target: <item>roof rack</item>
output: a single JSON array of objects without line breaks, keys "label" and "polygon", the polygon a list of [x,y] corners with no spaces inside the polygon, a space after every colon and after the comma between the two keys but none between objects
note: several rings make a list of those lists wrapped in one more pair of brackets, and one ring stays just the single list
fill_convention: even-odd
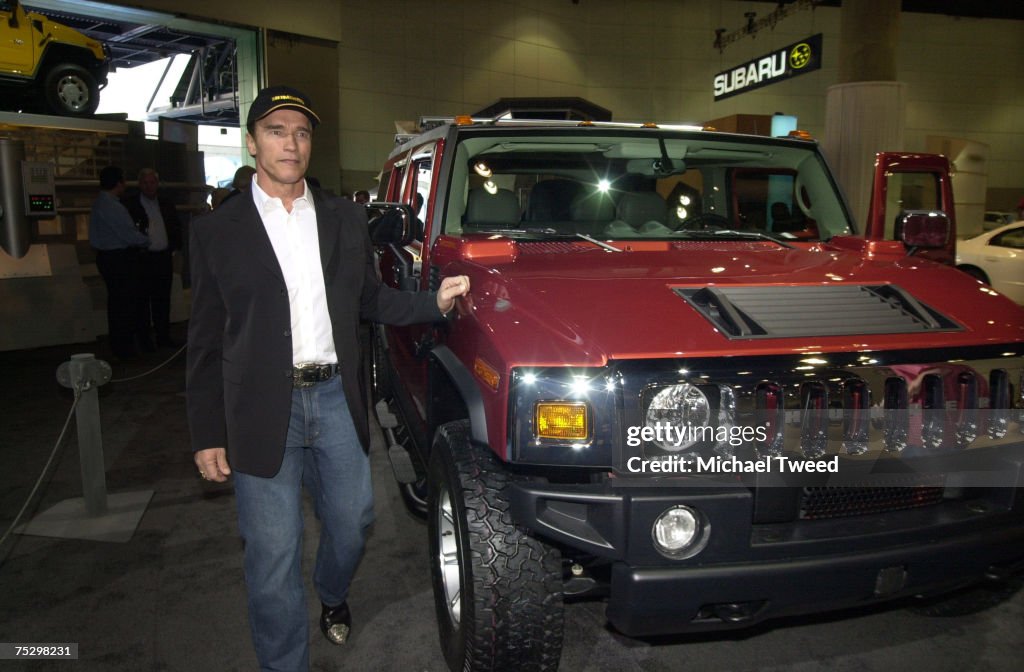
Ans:
[{"label": "roof rack", "polygon": [[[702,126],[694,124],[658,124],[647,122],[591,121],[557,119],[517,119],[506,116],[491,118],[471,117],[472,124],[511,126],[551,126],[570,127],[589,126],[607,128],[656,128],[672,130],[686,130],[690,131],[703,130]],[[457,117],[451,116],[422,116],[419,120],[419,126],[422,133],[442,125],[456,123]]]},{"label": "roof rack", "polygon": [[574,127],[592,127],[614,129],[654,129],[680,131],[691,131],[713,130],[699,125],[691,124],[656,124],[648,122],[587,121],[560,119],[515,119],[505,115],[495,118],[440,116],[421,116],[418,121],[419,133],[399,133],[395,135],[395,146],[399,146],[429,131],[448,124],[463,123],[468,119],[473,125],[490,126],[537,126],[569,128]]}]

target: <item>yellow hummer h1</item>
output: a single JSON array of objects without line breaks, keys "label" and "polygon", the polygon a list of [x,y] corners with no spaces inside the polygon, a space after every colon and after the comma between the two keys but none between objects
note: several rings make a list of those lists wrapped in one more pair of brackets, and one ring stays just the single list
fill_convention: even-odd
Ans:
[{"label": "yellow hummer h1", "polygon": [[76,117],[91,115],[98,106],[100,89],[106,85],[109,66],[109,53],[105,45],[71,28],[24,8],[18,0],[0,0],[0,106],[9,110],[44,110],[51,113]]}]

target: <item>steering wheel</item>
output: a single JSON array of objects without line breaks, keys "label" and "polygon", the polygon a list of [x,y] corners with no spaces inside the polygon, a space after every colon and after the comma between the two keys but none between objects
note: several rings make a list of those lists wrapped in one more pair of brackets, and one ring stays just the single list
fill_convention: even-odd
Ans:
[{"label": "steering wheel", "polygon": [[672,231],[695,230],[704,230],[712,228],[730,228],[731,226],[729,221],[726,217],[716,213],[710,212],[695,215],[682,220]]}]

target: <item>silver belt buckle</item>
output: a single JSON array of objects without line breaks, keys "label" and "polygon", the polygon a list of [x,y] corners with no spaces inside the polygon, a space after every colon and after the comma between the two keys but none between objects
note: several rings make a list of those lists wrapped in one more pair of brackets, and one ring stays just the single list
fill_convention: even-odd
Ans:
[{"label": "silver belt buckle", "polygon": [[314,372],[320,367],[315,363],[309,363],[307,362],[294,366],[292,374],[293,387],[300,388],[312,387],[317,381],[315,375],[307,378],[304,374],[307,372]]}]

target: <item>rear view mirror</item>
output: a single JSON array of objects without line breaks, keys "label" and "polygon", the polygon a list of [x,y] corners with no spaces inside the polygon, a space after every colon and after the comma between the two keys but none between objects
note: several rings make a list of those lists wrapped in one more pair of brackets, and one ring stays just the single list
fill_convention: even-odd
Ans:
[{"label": "rear view mirror", "polygon": [[919,248],[932,249],[945,247],[949,239],[951,226],[948,216],[944,212],[925,210],[910,210],[902,213],[897,223],[898,238],[909,248]]}]

